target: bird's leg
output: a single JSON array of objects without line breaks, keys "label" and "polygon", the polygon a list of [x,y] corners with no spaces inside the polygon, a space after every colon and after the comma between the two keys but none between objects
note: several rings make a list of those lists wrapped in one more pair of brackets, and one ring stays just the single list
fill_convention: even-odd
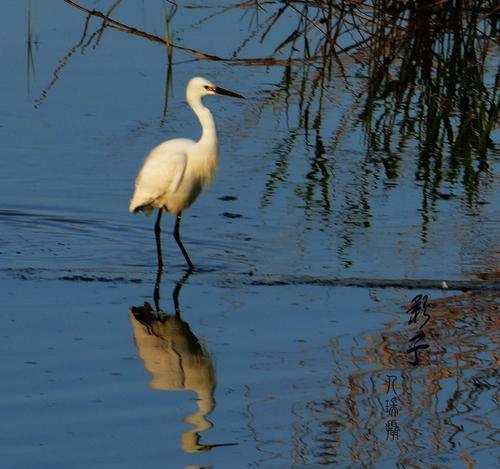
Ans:
[{"label": "bird's leg", "polygon": [[184,256],[189,268],[189,270],[193,270],[194,266],[190,259],[190,258],[180,238],[179,231],[180,222],[181,218],[181,213],[180,213],[176,215],[176,220],[174,232],[174,237],[180,249]]},{"label": "bird's leg", "polygon": [[158,216],[154,227],[156,243],[157,251],[158,263],[158,267],[159,271],[162,271],[163,267],[162,251],[161,246],[161,239],[160,237],[161,229],[160,225],[162,213],[162,208],[160,208],[158,212]]}]

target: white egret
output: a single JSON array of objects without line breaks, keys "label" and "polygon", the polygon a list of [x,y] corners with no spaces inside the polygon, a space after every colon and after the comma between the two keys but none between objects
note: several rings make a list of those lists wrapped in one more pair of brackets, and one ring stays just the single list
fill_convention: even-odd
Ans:
[{"label": "white egret", "polygon": [[174,232],[174,237],[190,269],[194,267],[186,250],[180,238],[179,229],[182,212],[194,202],[200,193],[209,185],[215,174],[218,163],[218,146],[215,122],[209,109],[202,104],[202,97],[214,94],[220,94],[244,99],[242,95],[220,88],[202,77],[195,77],[189,81],[186,91],[187,101],[198,118],[202,128],[202,136],[198,142],[188,139],[181,138],[165,141],[153,149],[147,157],[135,181],[135,189],[129,208],[131,212],[143,211],[147,215],[151,214],[155,208],[159,209],[155,227],[155,231],[159,268],[163,266],[161,250],[160,223],[163,210],[170,212],[176,217]]}]

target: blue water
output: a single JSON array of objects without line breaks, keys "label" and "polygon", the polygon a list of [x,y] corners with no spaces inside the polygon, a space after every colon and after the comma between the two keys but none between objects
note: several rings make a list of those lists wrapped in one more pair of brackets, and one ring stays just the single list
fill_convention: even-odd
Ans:
[{"label": "blue water", "polygon": [[[486,177],[481,188],[481,203],[471,207],[461,187],[447,188],[455,195],[434,205],[425,224],[422,213],[422,181],[415,181],[415,148],[405,148],[396,182],[388,179],[367,160],[362,131],[352,125],[337,146],[334,133],[352,98],[341,87],[331,86],[327,114],[320,134],[326,148],[323,172],[314,167],[315,137],[297,122],[298,96],[291,96],[286,110],[279,88],[283,67],[227,65],[223,62],[185,61],[191,57],[174,50],[173,91],[163,117],[166,59],[162,46],[108,28],[96,49],[75,50],[38,107],[34,107],[61,59],[80,39],[85,16],[67,5],[32,1],[33,67],[27,68],[27,2],[6,1],[0,19],[1,100],[0,135],[2,182],[0,189],[0,290],[3,305],[0,316],[0,452],[3,468],[75,467],[297,467],[336,464],[342,467],[459,467],[470,459],[480,467],[494,467],[494,324],[497,307],[495,292],[430,291],[432,320],[427,331],[429,351],[420,367],[411,367],[405,351],[412,334],[405,311],[416,290],[300,285],[268,286],[252,283],[253,273],[279,281],[290,275],[329,278],[468,280],[496,272],[495,249],[498,233],[494,184]],[[151,219],[127,213],[134,178],[146,153],[158,143],[173,136],[198,137],[199,127],[183,99],[186,81],[198,74],[246,96],[245,101],[214,97],[207,101],[217,120],[221,151],[219,173],[213,185],[183,217],[182,237],[198,270],[187,279],[179,294],[180,315],[192,333],[179,325],[138,338],[130,308],[152,303],[157,261]],[[239,10],[196,25],[210,11],[180,7],[173,24],[181,44],[228,58],[245,36],[248,18]],[[171,236],[173,218],[164,217],[163,243],[166,269],[161,282],[161,309],[174,316],[172,292],[184,273],[184,261]],[[164,31],[162,2],[125,2],[116,9],[116,18],[162,36]],[[386,441],[384,405],[386,374],[396,374],[401,397],[399,441]],[[271,52],[252,43],[243,56],[254,57]],[[154,331],[168,319],[160,315],[144,329]],[[210,412],[185,422],[192,415],[211,402]],[[174,359],[179,342],[188,348]],[[186,384],[199,379],[198,393]],[[106,10],[108,4],[97,2],[91,7]],[[153,386],[156,366],[161,386]],[[167,333],[184,330],[176,340]],[[279,37],[286,22],[272,32]],[[331,205],[325,208],[325,186]]]}]

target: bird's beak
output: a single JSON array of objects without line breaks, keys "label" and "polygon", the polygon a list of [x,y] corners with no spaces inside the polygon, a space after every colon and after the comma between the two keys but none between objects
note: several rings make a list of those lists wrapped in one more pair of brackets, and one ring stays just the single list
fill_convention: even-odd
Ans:
[{"label": "bird's beak", "polygon": [[242,99],[246,99],[243,96],[231,91],[215,86],[214,88],[213,86],[213,91],[217,94],[219,94],[234,97]]}]

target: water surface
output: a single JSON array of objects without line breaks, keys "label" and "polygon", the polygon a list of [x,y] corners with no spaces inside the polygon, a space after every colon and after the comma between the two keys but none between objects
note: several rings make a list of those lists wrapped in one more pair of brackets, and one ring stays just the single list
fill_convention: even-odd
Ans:
[{"label": "water surface", "polygon": [[[165,113],[166,48],[142,38],[107,28],[97,47],[78,47],[86,16],[68,5],[6,1],[0,24],[2,62],[0,128],[2,163],[0,218],[1,363],[0,450],[5,467],[318,467],[495,467],[497,290],[498,196],[495,190],[495,152],[486,150],[488,169],[478,171],[474,185],[466,181],[466,164],[454,182],[448,178],[428,189],[440,171],[421,178],[422,151],[416,140],[395,148],[376,147],[356,120],[355,100],[338,72],[325,87],[321,115],[311,106],[309,123],[304,122],[304,99],[314,95],[294,82],[285,87],[286,67],[194,60],[176,49],[168,106]],[[199,74],[246,96],[245,101],[214,97],[206,100],[217,119],[221,151],[219,173],[213,185],[183,217],[183,239],[198,270],[185,279],[185,263],[171,236],[173,218],[163,218],[165,263],[158,313],[153,298],[157,269],[152,219],[127,213],[134,177],[145,155],[156,144],[172,136],[199,137],[199,128],[183,97],[186,81]],[[228,58],[247,35],[250,13],[235,9],[198,23],[215,9],[179,8],[171,24],[179,44]],[[164,12],[162,2],[122,2],[113,13],[117,19],[153,34],[164,35]],[[407,349],[417,325],[408,325],[407,305],[418,294],[428,294],[431,319],[425,330],[428,349],[421,353],[421,364],[412,367]],[[294,18],[290,12],[261,46],[251,41],[241,57],[268,55]],[[387,375],[396,376],[398,439],[387,438]],[[363,88],[363,73],[351,69],[353,88]],[[465,282],[464,291],[441,289],[442,282]],[[31,14],[32,58],[27,51],[27,17]],[[96,1],[91,7],[106,11],[111,4]],[[356,279],[357,287],[343,285],[338,279]],[[386,279],[398,281],[398,287],[382,288]],[[445,145],[439,154],[449,161],[451,151]],[[426,291],[419,287],[419,280],[431,281]]]}]

